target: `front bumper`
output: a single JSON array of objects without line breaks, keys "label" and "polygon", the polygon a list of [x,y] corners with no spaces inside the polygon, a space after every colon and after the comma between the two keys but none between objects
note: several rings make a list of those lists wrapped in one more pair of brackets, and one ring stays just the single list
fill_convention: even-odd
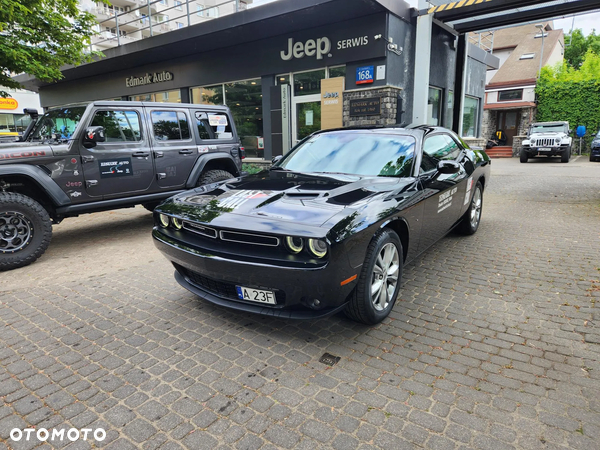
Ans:
[{"label": "front bumper", "polygon": [[[153,235],[155,245],[173,264],[176,270],[175,277],[179,284],[191,292],[212,303],[241,311],[283,318],[298,319],[313,319],[328,316],[344,309],[349,295],[356,284],[356,280],[341,287],[341,281],[349,278],[358,273],[362,268],[352,268],[345,254],[337,258],[333,255],[325,265],[315,268],[285,267],[280,265],[251,262],[218,256],[198,248],[194,248],[168,236],[155,229]],[[236,285],[275,292],[277,305],[270,305],[240,300],[236,293]],[[316,306],[314,300],[320,300]]]},{"label": "front bumper", "polygon": [[535,156],[560,156],[570,147],[566,146],[561,147],[523,147],[523,149],[527,154],[527,155],[532,157]]}]

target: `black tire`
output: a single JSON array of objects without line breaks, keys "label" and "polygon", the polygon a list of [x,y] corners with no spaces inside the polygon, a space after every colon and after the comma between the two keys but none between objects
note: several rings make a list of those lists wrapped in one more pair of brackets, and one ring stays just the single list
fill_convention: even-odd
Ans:
[{"label": "black tire", "polygon": [[571,155],[571,149],[569,146],[561,155],[561,162],[564,163],[568,163],[570,159]]},{"label": "black tire", "polygon": [[483,188],[480,182],[478,181],[472,195],[470,204],[461,221],[457,228],[458,232],[464,235],[472,235],[476,233],[480,223],[483,204]]},{"label": "black tire", "polygon": [[528,161],[528,156],[526,152],[522,149],[520,153],[520,162],[523,163],[527,163]]},{"label": "black tire", "polygon": [[[350,295],[348,304],[345,310],[345,314],[351,319],[365,324],[372,325],[376,324],[384,320],[390,313],[395,303],[399,290],[402,278],[403,256],[402,244],[397,234],[393,231],[388,229],[384,229],[377,234],[372,240],[367,250],[365,259],[358,282],[358,284]],[[386,293],[387,304],[383,306],[379,305],[382,309],[377,309],[371,294],[372,287],[376,281],[375,267],[379,256],[384,249],[389,244],[396,248],[397,255],[397,275],[396,284],[393,288],[393,293],[389,296],[389,291],[388,280],[389,270],[386,271],[385,279],[381,283],[381,288],[379,292],[383,293],[383,287],[386,286]],[[396,262],[392,258],[390,262],[394,261],[395,266]]]},{"label": "black tire", "polygon": [[200,186],[230,179],[235,178],[235,176],[228,172],[223,170],[209,170],[201,175],[197,183],[197,186]]},{"label": "black tire", "polygon": [[52,226],[50,218],[47,212],[37,201],[18,193],[5,192],[0,194],[0,271],[10,270],[31,264],[43,254],[51,241],[52,231]]},{"label": "black tire", "polygon": [[151,203],[146,203],[142,204],[143,207],[150,212],[153,212],[154,210],[161,202],[149,202]]}]

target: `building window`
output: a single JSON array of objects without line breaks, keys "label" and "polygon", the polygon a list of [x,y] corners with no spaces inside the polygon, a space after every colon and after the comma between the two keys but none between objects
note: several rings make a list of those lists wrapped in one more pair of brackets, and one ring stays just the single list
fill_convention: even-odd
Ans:
[{"label": "building window", "polygon": [[464,103],[463,114],[463,118],[462,137],[478,137],[479,115],[479,99],[471,97],[465,96]]},{"label": "building window", "polygon": [[206,10],[206,15],[207,17],[218,18],[219,16],[219,10],[217,7],[213,7]]},{"label": "building window", "polygon": [[168,5],[167,2],[167,0],[160,0],[159,3],[163,5]]},{"label": "building window", "polygon": [[321,94],[321,80],[325,78],[325,69],[294,74],[293,96],[302,96],[316,94]]},{"label": "building window", "polygon": [[437,126],[441,124],[442,98],[442,90],[437,88],[429,87],[428,108],[428,113],[427,124]]},{"label": "building window", "polygon": [[520,60],[529,60],[534,58],[535,57],[535,53],[525,53],[527,54],[523,54],[520,58]]},{"label": "building window", "polygon": [[453,124],[454,99],[454,93],[453,91],[449,91],[447,97],[446,110],[444,124],[445,122],[445,127],[452,130]]},{"label": "building window", "polygon": [[182,3],[179,1],[175,0],[174,3],[174,7],[175,9],[181,11],[182,9],[182,5],[181,7]]},{"label": "building window", "polygon": [[262,94],[261,79],[243,80],[219,85],[193,88],[190,90],[192,103],[213,104],[226,104],[230,110],[243,146],[246,151],[247,156],[263,158],[264,154]]},{"label": "building window", "polygon": [[204,5],[198,4],[196,7],[196,12],[197,16],[201,16],[200,17],[204,16]]},{"label": "building window", "polygon": [[498,101],[513,101],[522,100],[523,98],[523,89],[517,89],[515,90],[511,90],[499,91],[498,94]]},{"label": "building window", "polygon": [[328,68],[329,74],[328,78],[345,77],[346,75],[346,67],[344,66],[340,66],[336,67],[332,67]]},{"label": "building window", "polygon": [[180,90],[178,89],[176,90],[153,93],[134,95],[136,96],[130,96],[129,99],[131,101],[154,102],[160,102],[181,103],[181,99]]},{"label": "building window", "polygon": [[177,29],[180,29],[184,27],[184,24],[180,22],[176,22],[176,25]]}]

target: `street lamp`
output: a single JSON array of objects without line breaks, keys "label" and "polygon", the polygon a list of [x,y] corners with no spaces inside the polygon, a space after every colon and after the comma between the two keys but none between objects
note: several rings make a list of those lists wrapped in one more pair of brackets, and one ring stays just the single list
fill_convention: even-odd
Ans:
[{"label": "street lamp", "polygon": [[541,71],[543,66],[544,46],[544,28],[545,28],[544,24],[535,24],[536,28],[540,29],[542,39],[541,54],[540,61],[540,65],[538,74],[538,78],[541,74]]}]

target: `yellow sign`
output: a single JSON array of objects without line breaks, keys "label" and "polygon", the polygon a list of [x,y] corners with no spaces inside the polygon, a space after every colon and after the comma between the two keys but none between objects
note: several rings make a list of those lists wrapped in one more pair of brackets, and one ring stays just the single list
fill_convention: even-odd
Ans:
[{"label": "yellow sign", "polygon": [[323,130],[335,128],[341,128],[343,125],[343,96],[345,77],[338,77],[336,78],[325,79],[321,81],[321,129]]},{"label": "yellow sign", "polygon": [[435,6],[429,9],[428,13],[430,14],[459,8],[469,6],[475,5],[492,1],[493,0],[463,0],[459,1],[443,4],[439,6]]},{"label": "yellow sign", "polygon": [[15,99],[11,98],[0,98],[0,109],[12,110],[16,110],[18,107],[18,103]]}]

